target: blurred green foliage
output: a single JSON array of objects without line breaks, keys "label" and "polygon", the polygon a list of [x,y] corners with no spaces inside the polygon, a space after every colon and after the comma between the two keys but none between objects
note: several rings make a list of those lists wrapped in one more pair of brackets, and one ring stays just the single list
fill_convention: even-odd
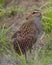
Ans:
[{"label": "blurred green foliage", "polygon": [[0,0],[0,8],[2,8],[4,6],[5,2],[5,0]]},{"label": "blurred green foliage", "polygon": [[52,32],[52,7],[46,7],[46,10],[44,12],[42,18],[43,16],[43,23],[42,23],[45,31],[48,32]]},{"label": "blurred green foliage", "polygon": [[[32,65],[52,65],[52,41],[50,41],[52,37],[52,34],[49,32],[52,32],[52,5],[51,7],[52,3],[51,1],[51,3],[47,2],[49,3],[46,3],[46,6],[44,3],[44,6],[39,7],[41,8],[35,8],[33,5],[32,8],[34,10],[41,10],[42,12],[42,20],[43,22],[42,23],[44,31],[46,32],[45,39],[46,48],[43,50],[40,49],[39,51],[39,49],[35,50],[34,54],[35,52],[35,58],[34,63],[31,64]],[[19,65],[27,65],[27,63],[26,63],[24,55],[22,53],[22,56],[20,56],[17,54],[15,52],[13,48],[11,43],[12,43],[11,37],[10,39],[7,38],[7,34],[9,30],[10,30],[13,25],[12,24],[9,28],[5,29],[5,24],[2,26],[0,26],[0,53],[1,55],[5,55],[7,53],[11,54],[13,56],[18,60],[20,61]],[[6,14],[8,15],[15,14],[17,12],[21,11],[25,11],[25,12],[28,10],[24,10],[26,9],[21,6],[17,6],[15,7],[11,6],[5,9],[4,7],[3,9],[3,5],[5,1],[6,0],[0,0],[0,17],[1,17]],[[38,60],[38,55],[41,50],[42,57],[41,60]],[[43,8],[43,12],[42,10]],[[47,35],[47,33],[48,33],[48,34]],[[7,47],[7,45],[8,45],[8,46]],[[8,48],[9,48],[9,49],[8,50]],[[15,64],[14,63],[14,65],[15,65]],[[29,64],[29,65],[30,65],[30,64]]]},{"label": "blurred green foliage", "polygon": [[3,4],[5,1],[6,0],[0,0],[0,4]]}]

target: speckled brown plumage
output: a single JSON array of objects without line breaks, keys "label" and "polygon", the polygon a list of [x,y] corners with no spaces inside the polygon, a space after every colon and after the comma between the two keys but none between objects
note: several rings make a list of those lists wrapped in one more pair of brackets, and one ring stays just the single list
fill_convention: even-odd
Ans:
[{"label": "speckled brown plumage", "polygon": [[28,21],[24,23],[20,26],[19,31],[16,31],[14,35],[11,37],[15,40],[13,42],[13,46],[16,52],[20,55],[21,55],[21,53],[18,46],[19,45],[23,54],[25,54],[28,49],[30,50],[35,42],[36,42],[38,35],[38,30],[36,25],[33,21],[27,20]]},{"label": "speckled brown plumage", "polygon": [[27,22],[22,25],[19,29],[20,30],[16,32],[13,36],[14,40],[15,39],[13,43],[14,47],[14,48],[19,55],[20,53],[20,52],[18,48],[18,46],[16,42],[16,40],[17,40],[20,47],[23,53],[25,53],[28,47],[30,49],[35,42],[36,42],[37,38],[36,33],[37,29],[35,23],[34,24],[31,20],[31,22]]}]

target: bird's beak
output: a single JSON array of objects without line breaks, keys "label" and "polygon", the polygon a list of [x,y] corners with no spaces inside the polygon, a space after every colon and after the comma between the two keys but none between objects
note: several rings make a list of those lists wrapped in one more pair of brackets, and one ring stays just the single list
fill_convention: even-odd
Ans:
[{"label": "bird's beak", "polygon": [[26,19],[26,20],[30,19],[28,18],[32,16],[32,13],[28,13]]},{"label": "bird's beak", "polygon": [[29,13],[28,16],[32,16],[32,13]]}]

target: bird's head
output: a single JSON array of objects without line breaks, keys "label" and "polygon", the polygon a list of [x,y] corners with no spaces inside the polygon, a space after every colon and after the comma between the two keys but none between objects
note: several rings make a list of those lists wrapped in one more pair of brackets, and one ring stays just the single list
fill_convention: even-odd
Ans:
[{"label": "bird's head", "polygon": [[41,26],[42,20],[41,22],[42,18],[41,13],[40,11],[34,11],[32,12],[27,15],[26,20],[27,20],[31,21],[35,23],[39,29],[43,28]]},{"label": "bird's head", "polygon": [[38,18],[36,19],[40,18],[41,18],[41,12],[39,11],[34,11],[30,13],[29,13],[26,18],[26,20],[32,19],[35,18],[33,19]]}]

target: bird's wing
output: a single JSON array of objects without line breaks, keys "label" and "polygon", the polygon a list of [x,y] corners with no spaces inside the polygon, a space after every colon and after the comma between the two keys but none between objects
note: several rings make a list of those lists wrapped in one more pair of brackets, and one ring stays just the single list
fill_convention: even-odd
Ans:
[{"label": "bird's wing", "polygon": [[15,38],[17,38],[17,36],[20,32],[21,31],[16,31],[12,37],[12,39]]}]

